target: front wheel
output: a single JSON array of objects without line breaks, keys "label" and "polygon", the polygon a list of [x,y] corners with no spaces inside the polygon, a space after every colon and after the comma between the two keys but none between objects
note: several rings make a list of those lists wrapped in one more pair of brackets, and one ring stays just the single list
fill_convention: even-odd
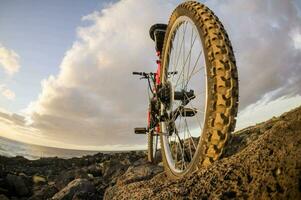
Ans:
[{"label": "front wheel", "polygon": [[219,158],[230,133],[235,127],[235,118],[237,114],[238,102],[238,78],[236,65],[233,50],[228,36],[221,23],[211,10],[199,3],[190,1],[180,4],[174,11],[170,18],[165,37],[162,56],[161,81],[163,85],[168,83],[172,88],[173,93],[179,91],[186,95],[189,91],[193,91],[193,96],[185,98],[176,98],[173,94],[169,106],[161,103],[161,114],[168,115],[169,119],[160,124],[161,132],[160,139],[163,162],[167,174],[172,178],[179,178],[195,170],[200,167],[207,166]]}]

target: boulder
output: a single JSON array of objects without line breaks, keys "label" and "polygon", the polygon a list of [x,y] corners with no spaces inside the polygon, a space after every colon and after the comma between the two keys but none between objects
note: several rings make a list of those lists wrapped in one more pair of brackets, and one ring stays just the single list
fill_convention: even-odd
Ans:
[{"label": "boulder", "polygon": [[30,188],[27,186],[23,177],[11,174],[9,174],[6,176],[6,180],[10,190],[12,193],[16,193],[19,196],[26,196],[30,194]]},{"label": "boulder", "polygon": [[32,195],[29,199],[30,200],[45,200],[49,199],[53,196],[58,192],[57,188],[53,185],[47,185],[40,188],[38,189],[40,190],[34,191],[33,197]]},{"label": "boulder", "polygon": [[149,164],[144,164],[146,165],[134,166],[129,167],[125,173],[117,179],[117,183],[118,185],[127,184],[138,181],[151,179],[153,176],[163,171],[163,167],[161,166]]},{"label": "boulder", "polygon": [[32,178],[34,184],[41,184],[46,183],[46,179],[44,177],[36,175],[35,174]]},{"label": "boulder", "polygon": [[102,170],[100,166],[96,164],[94,164],[89,166],[88,165],[87,171],[88,173],[93,175],[93,177],[97,177],[102,175]]},{"label": "boulder", "polygon": [[72,200],[97,200],[101,198],[98,198],[97,194],[93,193],[77,192],[79,193],[77,193],[73,196]]},{"label": "boulder", "polygon": [[94,193],[95,191],[95,187],[91,182],[86,179],[83,179],[79,178],[81,179],[76,179],[71,182],[64,188],[57,193],[51,198],[54,200],[72,200],[75,195],[79,193],[81,193],[81,195],[85,194]]},{"label": "boulder", "polygon": [[98,193],[98,199],[102,199],[103,194],[105,193],[105,189],[107,188],[110,183],[107,181],[109,180],[107,180],[102,177],[94,177],[93,180],[93,185],[94,183],[96,190],[97,195]]},{"label": "boulder", "polygon": [[116,159],[111,159],[113,160],[104,161],[106,162],[101,163],[102,173],[104,178],[110,180],[114,180],[119,176],[121,175],[127,170],[128,166],[129,165],[123,165],[121,161]]},{"label": "boulder", "polygon": [[0,200],[8,200],[10,199],[3,194],[0,194]]},{"label": "boulder", "polygon": [[55,183],[56,186],[59,190],[63,188],[69,183],[75,179],[81,178],[83,179],[87,179],[89,178],[87,172],[85,170],[81,169],[77,169],[73,170],[60,172],[62,173],[56,178]]}]

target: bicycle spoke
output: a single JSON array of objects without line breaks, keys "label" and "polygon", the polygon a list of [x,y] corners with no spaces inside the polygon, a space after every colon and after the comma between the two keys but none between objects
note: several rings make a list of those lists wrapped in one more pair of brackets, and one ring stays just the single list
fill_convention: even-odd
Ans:
[{"label": "bicycle spoke", "polygon": [[[192,160],[193,155],[192,154],[190,142],[191,138],[191,136],[188,140],[188,145],[190,157],[190,160]],[[189,130],[186,118],[185,120],[186,128],[188,132],[189,135]]]},{"label": "bicycle spoke", "polygon": [[[180,49],[179,53],[181,53],[182,48],[185,34],[186,32],[186,27],[185,25],[185,30],[183,26],[184,31],[183,36],[180,47]],[[177,59],[175,65],[175,71],[177,68],[180,56],[178,54],[176,57]]]},{"label": "bicycle spoke", "polygon": [[[201,126],[200,121],[202,120],[198,119],[196,120],[199,125],[201,129],[203,129],[202,124]],[[191,104],[192,108],[197,108],[193,105],[192,101],[188,102]],[[193,111],[195,115],[194,116],[193,118],[197,117],[197,112],[195,111]],[[185,94],[187,98],[188,98],[187,94]]]},{"label": "bicycle spoke", "polygon": [[[175,154],[176,160],[175,158],[176,162],[175,163],[179,162],[178,161],[178,153],[177,148],[176,146]],[[176,142],[177,138],[175,133],[174,136],[174,145],[178,144]]]},{"label": "bicycle spoke", "polygon": [[[201,57],[202,53],[202,50],[199,54],[197,59],[192,70],[191,74],[193,74],[194,71],[196,67],[200,57]],[[175,85],[176,85],[177,87],[178,83],[177,81]],[[191,77],[191,76],[192,75],[188,76]],[[202,68],[201,67],[201,69],[202,69]]]},{"label": "bicycle spoke", "polygon": [[[173,70],[171,71],[175,71],[175,66],[176,56],[174,55],[177,55],[179,40],[179,34],[176,34],[177,37],[176,42],[176,46],[175,53],[174,51],[172,55],[173,57],[169,59],[172,60],[172,66]],[[174,76],[173,77],[174,79]]]},{"label": "bicycle spoke", "polygon": [[[158,47],[158,39],[164,36],[163,51],[159,59],[162,60],[162,71],[163,75],[160,85],[155,85],[156,89],[149,94],[158,102],[155,107],[159,111],[156,115],[162,129],[160,133],[160,141],[162,152],[163,164],[169,173],[166,173],[173,178],[181,178],[204,165],[208,165],[213,162],[211,158],[218,159],[224,147],[224,143],[220,143],[215,151],[204,153],[204,148],[210,147],[210,135],[204,133],[210,131],[221,129],[219,133],[221,137],[216,139],[216,142],[221,142],[227,133],[224,125],[218,124],[212,124],[207,128],[208,123],[211,123],[211,116],[216,114],[214,109],[208,109],[214,105],[220,103],[227,103],[226,100],[215,98],[224,91],[217,91],[213,95],[212,91],[218,83],[214,75],[211,71],[212,63],[220,62],[221,58],[234,64],[229,75],[229,79],[234,92],[228,95],[230,100],[236,104],[231,104],[231,108],[234,112],[224,112],[225,117],[230,118],[228,126],[235,127],[235,121],[238,98],[238,91],[237,70],[235,64],[232,47],[230,42],[223,43],[224,40],[228,40],[227,34],[219,20],[206,6],[196,2],[185,2],[176,8],[171,16],[167,26],[158,24],[149,30],[153,40],[155,36],[156,47]],[[228,52],[211,53],[220,47],[221,42]],[[155,32],[157,27],[164,27],[165,32]],[[158,138],[154,139],[154,148],[157,148]],[[220,65],[221,70],[227,70],[227,66]],[[210,20],[201,16],[210,15]],[[134,129],[137,134],[140,129]]]},{"label": "bicycle spoke", "polygon": [[[193,47],[195,39],[193,40],[192,41],[194,30],[192,26],[191,28],[191,32],[190,43],[190,48],[191,46],[190,51],[191,52],[191,50]],[[187,76],[189,73],[190,69],[191,55],[192,53],[190,53],[188,63]],[[183,88],[186,89],[188,88]]]},{"label": "bicycle spoke", "polygon": [[[191,56],[191,53],[192,47],[191,47],[188,54],[187,59],[186,57],[185,62],[183,62],[182,68],[180,74],[179,73],[179,78],[177,80],[175,85],[177,85],[178,81],[179,80],[181,75],[182,75],[183,72],[187,62]],[[196,36],[193,43],[194,45],[195,40],[197,36]]]},{"label": "bicycle spoke", "polygon": [[[188,128],[188,135],[189,134],[193,145],[196,150],[196,146],[192,137]],[[187,120],[185,120],[186,122],[186,126],[188,127]]]},{"label": "bicycle spoke", "polygon": [[[185,104],[183,100],[173,100],[171,106],[168,111],[170,117],[168,122],[165,122],[167,127],[173,125],[168,123],[174,123],[174,130],[172,134],[166,137],[168,143],[167,148],[169,147],[170,155],[172,159],[170,164],[176,169],[182,171],[187,168],[192,160],[197,149],[197,143],[192,135],[191,128],[194,127],[202,129],[201,118],[203,112],[199,108],[194,106],[192,101],[199,100],[201,96],[206,92],[202,90],[194,93],[196,93],[195,96],[190,98],[185,94],[189,102]],[[176,33],[173,37],[173,44],[169,52],[169,61],[166,62],[169,66],[166,71],[178,71],[176,75],[167,77],[169,82],[171,83],[175,91],[188,91],[190,82],[196,80],[193,78],[197,75],[203,77],[199,74],[203,72],[204,66],[203,64],[199,64],[204,51],[197,46],[202,44],[199,39],[199,35],[187,20],[180,23],[176,29]],[[183,107],[187,108],[190,106],[193,110],[195,108],[194,115],[188,118],[182,114]],[[193,85],[190,86],[193,90]],[[192,117],[193,119],[188,119]]]},{"label": "bicycle spoke", "polygon": [[[204,70],[204,67],[200,67],[199,69],[191,74],[190,75],[188,78],[189,79],[183,80],[187,82],[187,84],[184,86],[187,88],[188,83],[193,76],[200,72],[203,68]],[[183,83],[181,82],[179,83],[178,84],[178,85]],[[204,76],[205,78],[205,75]]]}]

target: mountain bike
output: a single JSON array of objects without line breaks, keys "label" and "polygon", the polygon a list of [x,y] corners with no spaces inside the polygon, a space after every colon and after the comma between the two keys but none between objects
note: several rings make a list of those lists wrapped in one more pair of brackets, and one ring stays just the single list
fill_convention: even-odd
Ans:
[{"label": "mountain bike", "polygon": [[153,162],[159,162],[158,157],[162,157],[163,165],[168,176],[172,178],[180,178],[202,167],[207,167],[220,157],[224,146],[235,126],[238,107],[238,74],[234,55],[230,40],[222,24],[212,11],[203,4],[193,1],[181,3],[173,12],[168,24],[155,24],[150,29],[150,37],[154,40],[157,57],[157,71],[148,73],[144,72],[133,72],[134,75],[138,75],[147,80],[150,94],[149,99],[147,127],[134,129],[136,134],[148,134],[148,161]]}]

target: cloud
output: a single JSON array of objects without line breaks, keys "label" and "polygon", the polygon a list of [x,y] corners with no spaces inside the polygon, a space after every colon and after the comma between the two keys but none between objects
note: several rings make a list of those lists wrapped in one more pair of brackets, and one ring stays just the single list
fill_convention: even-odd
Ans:
[{"label": "cloud", "polygon": [[[154,45],[148,35],[148,29],[152,24],[160,22],[165,23],[178,2],[173,1],[145,0],[123,0],[107,8],[83,18],[90,21],[92,25],[78,28],[78,39],[66,54],[60,66],[60,73],[56,76],[51,76],[42,82],[42,92],[37,100],[29,105],[28,110],[32,122],[31,126],[39,131],[50,140],[54,140],[75,145],[117,145],[121,147],[137,144],[145,144],[145,136],[133,136],[133,127],[138,126],[144,126],[147,106],[146,83],[142,82],[131,76],[131,71],[154,71],[155,67]],[[294,31],[300,30],[300,17],[291,1],[287,2],[279,0],[256,0],[252,1],[244,0],[229,0],[221,1],[213,0],[206,3],[215,11],[225,25],[233,44],[239,70],[240,86],[240,104],[242,109],[262,99],[267,93],[271,102],[280,96],[300,94],[301,51],[295,47],[295,41],[291,35]]]},{"label": "cloud", "polygon": [[14,51],[5,47],[0,43],[0,66],[4,68],[5,72],[10,75],[11,75],[19,71],[20,66],[19,55]]},{"label": "cloud", "polygon": [[21,127],[25,125],[26,121],[25,122],[25,117],[21,115],[15,113],[11,113],[3,112],[0,111],[0,121],[4,122],[4,123],[13,125],[17,125],[21,126]]},{"label": "cloud", "polygon": [[301,33],[293,33],[292,36],[294,43],[295,48],[297,49],[301,49]]},{"label": "cloud", "polygon": [[223,1],[213,0],[207,2],[208,6],[212,8],[224,24],[233,44],[239,72],[240,86],[240,108],[243,109],[248,105],[254,103],[263,98],[263,96],[271,91],[277,91],[271,99],[272,100],[287,94],[301,94],[301,51],[298,47],[301,27],[301,18],[298,12],[296,1],[268,0],[255,0],[251,1],[245,0],[227,0]]},{"label": "cloud", "polygon": [[166,22],[168,17],[175,5],[168,2],[142,0],[144,1],[124,0],[82,19],[91,21],[91,26],[78,28],[79,39],[67,53],[60,66],[61,70],[57,76],[52,76],[42,82],[43,89],[37,101],[32,103],[28,109],[31,113],[32,126],[40,130],[50,138],[73,144],[90,145],[116,145],[141,144],[145,143],[145,137],[134,136],[133,131],[134,126],[145,126],[147,105],[146,92],[146,82],[140,81],[131,75],[131,71],[154,71],[156,66],[154,45],[148,34],[149,27],[156,22]]},{"label": "cloud", "polygon": [[1,86],[0,84],[0,92],[6,99],[10,100],[14,100],[15,98],[15,93],[11,90],[9,88],[8,89],[6,85],[2,84]]},{"label": "cloud", "polygon": [[292,96],[283,96],[273,100],[272,101],[270,97],[271,93],[268,93],[260,100],[248,106],[242,111],[239,114],[237,119],[237,123],[236,130],[239,130],[243,128],[263,122],[273,117],[275,117],[279,116],[284,113],[301,105],[301,97],[300,95]]}]

